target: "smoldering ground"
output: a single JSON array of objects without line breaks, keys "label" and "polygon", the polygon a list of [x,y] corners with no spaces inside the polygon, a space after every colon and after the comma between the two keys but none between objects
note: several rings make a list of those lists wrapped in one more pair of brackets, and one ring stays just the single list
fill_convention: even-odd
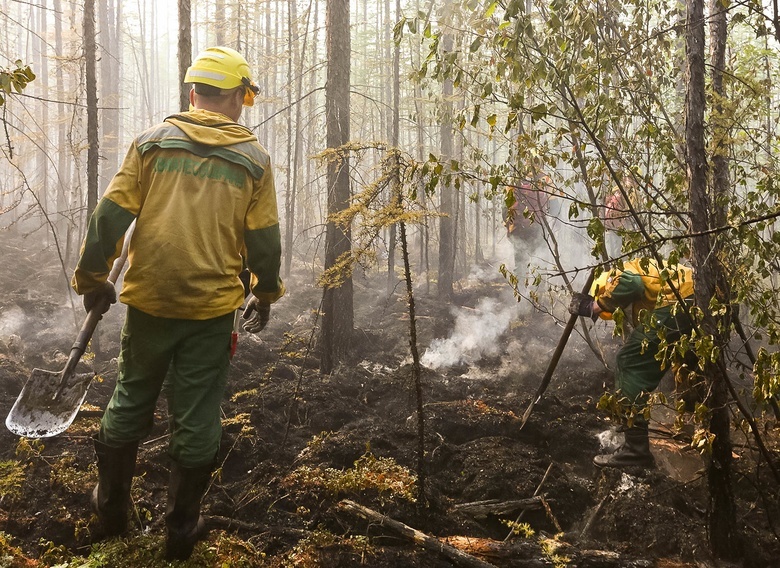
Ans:
[{"label": "smoldering ground", "polygon": [[[223,435],[219,475],[203,501],[210,530],[208,540],[198,546],[190,566],[237,565],[294,565],[302,559],[319,566],[431,567],[449,565],[448,561],[377,524],[358,519],[338,507],[341,499],[350,499],[435,537],[494,545],[507,554],[481,558],[502,567],[545,563],[541,535],[555,534],[569,557],[576,559],[583,549],[609,551],[615,568],[639,560],[683,566],[706,560],[706,484],[699,481],[680,482],[663,474],[628,480],[594,471],[591,459],[600,447],[596,435],[607,426],[594,404],[608,375],[577,335],[573,335],[547,393],[521,432],[517,417],[537,385],[561,332],[560,320],[506,294],[507,284],[491,259],[456,287],[454,303],[420,289],[417,298],[420,352],[482,322],[478,314],[492,314],[506,303],[512,316],[492,327],[499,355],[475,341],[470,363],[424,370],[425,464],[428,504],[423,515],[402,493],[384,489],[414,476],[393,477],[398,471],[414,473],[417,461],[415,392],[409,381],[409,314],[404,289],[387,296],[385,274],[366,276],[355,285],[355,332],[348,361],[328,377],[317,373],[316,312],[322,294],[305,271],[294,272],[288,280],[288,299],[273,306],[270,325],[256,341],[241,333],[223,405]],[[139,512],[126,539],[89,545],[91,515],[87,496],[96,481],[90,436],[98,430],[97,418],[79,417],[67,433],[48,440],[35,453],[5,430],[0,438],[2,464],[17,464],[25,474],[15,489],[0,498],[0,531],[30,559],[57,552],[59,565],[81,566],[92,549],[103,555],[103,564],[121,565],[142,552],[148,556],[134,565],[161,566],[167,472],[167,426],[163,408],[148,439],[141,445],[133,488],[134,509]],[[0,381],[15,387],[0,391],[0,402],[6,413],[29,372],[27,356],[56,347],[66,351],[72,341],[72,315],[59,284],[34,288],[37,302],[27,303],[27,293],[0,296],[0,315],[13,305],[5,328],[19,330],[26,360],[0,353]],[[115,375],[122,306],[114,306],[102,323],[103,355],[95,364],[106,370],[105,381],[90,388],[89,402],[99,409],[107,403]],[[519,512],[474,517],[463,506],[486,500],[507,503],[539,493],[550,510],[528,510],[521,519],[537,533],[533,536],[507,535]],[[767,547],[751,554],[755,566],[770,566],[771,532],[755,497],[739,486],[744,521],[755,528],[753,541]],[[45,346],[34,343],[45,326],[56,327],[63,312],[65,333]],[[3,265],[23,264],[1,250]],[[606,335],[606,325],[586,323]],[[641,531],[636,524],[636,511],[642,511]],[[369,483],[364,486],[349,485],[344,479]],[[0,282],[12,291],[17,282]]]}]

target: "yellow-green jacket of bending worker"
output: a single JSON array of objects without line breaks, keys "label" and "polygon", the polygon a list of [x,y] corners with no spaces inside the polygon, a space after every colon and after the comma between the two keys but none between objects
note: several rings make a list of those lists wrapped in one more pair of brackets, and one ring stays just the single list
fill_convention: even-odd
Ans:
[{"label": "yellow-green jacket of bending worker", "polygon": [[252,81],[248,63],[237,51],[222,46],[205,49],[188,69],[184,83],[191,83],[189,112],[174,115],[136,137],[92,215],[73,280],[73,288],[84,297],[86,309],[100,296],[105,306],[117,297],[106,276],[121,251],[125,232],[135,219],[136,225],[129,247],[129,264],[119,299],[129,307],[122,332],[116,387],[102,419],[95,445],[98,462],[98,484],[92,494],[92,506],[106,535],[121,535],[127,528],[127,505],[139,441],[150,434],[157,400],[163,389],[167,398],[170,432],[168,451],[171,461],[166,518],[168,560],[186,560],[205,531],[199,508],[214,467],[221,439],[221,402],[225,390],[236,311],[245,300],[244,287],[239,277],[244,265],[249,269],[251,293],[245,317],[254,310],[257,314],[243,326],[250,332],[261,331],[268,321],[270,305],[285,293],[279,274],[281,250],[275,186],[269,155],[251,131],[238,123],[243,106],[251,106],[259,89]]},{"label": "yellow-green jacket of bending worker", "polygon": [[[590,300],[580,300],[580,304],[584,304],[577,313],[611,320],[613,312],[619,308],[627,312],[630,308],[634,328],[626,342],[617,354],[616,387],[621,398],[627,406],[633,405],[640,411],[646,404],[648,394],[656,389],[670,365],[669,361],[657,357],[663,336],[669,345],[691,331],[690,320],[682,307],[673,309],[679,298],[687,303],[692,301],[694,289],[693,272],[691,268],[683,265],[671,266],[661,270],[654,260],[636,258],[624,263],[622,270],[614,269],[602,273],[592,284]],[[650,314],[649,324],[643,323],[640,315],[643,310]]]}]

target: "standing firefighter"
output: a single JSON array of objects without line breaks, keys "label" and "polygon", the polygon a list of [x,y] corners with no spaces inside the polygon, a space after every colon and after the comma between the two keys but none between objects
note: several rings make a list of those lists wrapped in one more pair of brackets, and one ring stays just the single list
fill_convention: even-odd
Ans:
[{"label": "standing firefighter", "polygon": [[544,242],[544,236],[541,217],[547,214],[550,195],[546,186],[549,182],[548,178],[542,174],[531,180],[521,180],[517,186],[508,186],[505,191],[505,205],[504,224],[507,230],[507,236],[513,248],[514,258],[514,271],[519,274],[529,263],[533,254]]},{"label": "standing firefighter", "polygon": [[624,195],[628,195],[629,202],[635,205],[638,201],[636,193],[637,184],[633,177],[626,175],[622,179],[622,191],[617,185],[612,187],[605,198],[603,221],[605,231],[604,238],[604,244],[607,255],[612,259],[621,255],[623,240],[623,233],[632,230],[634,224],[631,215],[631,211]]},{"label": "standing firefighter", "polygon": [[116,290],[106,279],[113,260],[119,255],[126,229],[136,219],[120,300],[128,306],[121,341],[116,388],[107,407],[94,443],[98,464],[98,481],[90,501],[107,537],[126,532],[129,495],[139,441],[150,433],[156,403],[166,376],[171,433],[168,451],[171,463],[166,516],[168,560],[188,558],[206,530],[199,509],[215,465],[221,435],[220,406],[226,382],[235,312],[244,301],[244,289],[239,275],[245,262],[251,272],[251,296],[247,305],[245,329],[254,333],[266,327],[271,305],[285,292],[279,274],[281,249],[275,189],[269,156],[249,129],[237,124],[244,106],[252,106],[259,88],[251,81],[248,63],[238,52],[221,46],[203,50],[186,73],[185,83],[191,83],[189,112],[174,115],[137,137],[91,217],[72,285],[88,309],[100,301],[107,307],[116,301]]},{"label": "standing firefighter", "polygon": [[[591,289],[592,295],[575,293],[569,307],[569,313],[593,318],[611,319],[614,310],[631,308],[634,329],[617,354],[616,388],[626,424],[624,445],[612,454],[595,456],[594,463],[598,466],[622,467],[627,466],[654,466],[654,459],[649,447],[648,426],[642,412],[646,407],[649,393],[657,388],[670,364],[671,351],[660,352],[662,340],[671,347],[682,335],[691,333],[691,320],[685,308],[692,305],[694,286],[692,269],[682,265],[671,266],[661,269],[654,261],[646,259],[633,259],[623,264],[623,270],[614,269],[603,273],[594,283]],[[678,305],[681,298],[687,306]],[[644,319],[643,312],[650,316]]]}]

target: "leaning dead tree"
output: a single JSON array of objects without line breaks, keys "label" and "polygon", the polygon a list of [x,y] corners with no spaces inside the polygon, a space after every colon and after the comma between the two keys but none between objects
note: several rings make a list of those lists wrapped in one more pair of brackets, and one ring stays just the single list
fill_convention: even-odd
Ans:
[{"label": "leaning dead tree", "polygon": [[461,566],[465,568],[490,568],[495,566],[477,558],[424,533],[405,524],[349,500],[344,500],[339,504],[340,508],[366,519],[378,525],[390,528],[394,532],[413,541],[426,549],[440,554],[450,560],[457,566]]}]

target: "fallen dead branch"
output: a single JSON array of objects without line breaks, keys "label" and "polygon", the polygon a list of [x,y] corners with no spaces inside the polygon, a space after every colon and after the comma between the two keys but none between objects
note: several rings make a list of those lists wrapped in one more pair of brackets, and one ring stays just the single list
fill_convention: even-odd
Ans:
[{"label": "fallen dead branch", "polygon": [[[553,467],[553,462],[551,462],[547,468],[533,495],[533,499],[539,497],[542,505],[545,509],[548,515],[555,519],[549,507],[549,505],[540,494],[542,487],[546,481]],[[522,509],[515,521],[514,525],[519,524],[524,514],[527,509]],[[510,538],[514,531],[512,528],[504,539],[504,543]],[[557,520],[555,520],[556,527],[558,527]]]},{"label": "fallen dead branch", "polygon": [[258,523],[252,523],[217,515],[205,515],[204,519],[210,527],[226,530],[240,530],[257,534],[268,534],[275,536],[289,537],[299,539],[303,538],[309,534],[308,531],[292,528],[266,525]]},{"label": "fallen dead branch", "polygon": [[207,515],[203,517],[210,526],[227,530],[236,529],[248,531],[255,533],[262,533],[268,530],[267,526],[256,523],[252,523],[217,515]]},{"label": "fallen dead branch", "polygon": [[557,519],[553,513],[550,507],[548,502],[547,502],[542,495],[541,501],[546,513],[549,520],[553,523],[555,527],[558,532],[562,532],[562,529]]},{"label": "fallen dead branch", "polygon": [[543,508],[542,497],[538,496],[517,500],[501,501],[495,499],[458,504],[454,506],[454,509],[478,519],[484,518],[488,515],[505,515],[513,513],[520,510],[537,510]]},{"label": "fallen dead branch", "polygon": [[609,493],[603,497],[588,516],[588,517],[580,533],[579,538],[584,539],[588,536],[593,525],[595,521],[598,517],[600,513],[603,506],[607,500],[612,498],[612,494]]},{"label": "fallen dead branch", "polygon": [[426,549],[441,554],[459,566],[470,568],[495,568],[493,564],[481,560],[437,539],[419,531],[409,526],[349,500],[344,500],[339,503],[339,508],[357,515],[379,525],[390,529],[402,536],[422,546]]},{"label": "fallen dead branch", "polygon": [[537,568],[541,566],[561,565],[572,566],[585,566],[603,568],[623,568],[630,567],[637,568],[654,566],[653,562],[625,557],[617,552],[589,549],[581,550],[565,542],[547,538],[542,539],[546,545],[547,552],[543,553],[538,543],[525,540],[506,542],[490,539],[461,536],[453,536],[442,540],[462,551],[482,557],[510,563],[511,566],[519,568]]},{"label": "fallen dead branch", "polygon": [[338,504],[339,508],[352,513],[371,522],[390,529],[401,536],[423,546],[425,549],[439,553],[458,566],[481,568],[495,567],[496,566],[474,555],[500,560],[511,559],[512,566],[519,568],[535,568],[550,564],[552,557],[569,565],[596,566],[603,568],[621,568],[625,566],[652,566],[650,562],[624,557],[618,553],[600,550],[580,550],[568,543],[554,539],[543,538],[546,544],[546,552],[542,551],[539,544],[528,540],[520,540],[508,543],[490,539],[465,536],[452,536],[444,538],[433,537],[375,511],[345,499]]},{"label": "fallen dead branch", "polygon": [[528,541],[519,541],[508,543],[490,539],[461,536],[451,536],[442,540],[462,551],[481,556],[496,559],[512,559],[512,566],[520,566],[523,562],[523,557],[531,565],[538,566],[540,561],[540,552],[538,546]]}]

